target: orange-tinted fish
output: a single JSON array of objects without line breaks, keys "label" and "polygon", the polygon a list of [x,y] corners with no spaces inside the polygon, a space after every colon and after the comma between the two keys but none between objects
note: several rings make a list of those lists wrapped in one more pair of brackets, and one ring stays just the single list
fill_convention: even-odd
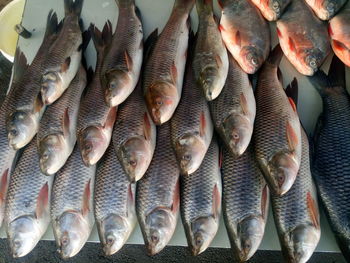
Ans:
[{"label": "orange-tinted fish", "polygon": [[347,1],[348,0],[305,0],[305,1],[313,10],[318,17],[322,20],[328,20],[332,18],[333,16],[337,14],[337,13]]},{"label": "orange-tinted fish", "polygon": [[260,11],[265,18],[269,21],[274,21],[278,20],[281,15],[282,15],[286,8],[292,0],[252,0],[252,1],[260,10]]}]

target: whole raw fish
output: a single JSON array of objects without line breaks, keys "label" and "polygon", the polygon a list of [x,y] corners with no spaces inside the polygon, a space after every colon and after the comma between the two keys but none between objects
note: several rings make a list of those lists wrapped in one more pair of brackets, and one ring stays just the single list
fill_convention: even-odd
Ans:
[{"label": "whole raw fish", "polygon": [[213,13],[213,0],[197,0],[196,4],[199,17],[199,25],[197,33],[197,37],[194,54],[193,63],[194,73],[195,79],[198,84],[202,88],[206,98],[209,101],[214,99],[219,95],[222,90],[226,80],[228,72],[228,57],[226,48],[224,43],[223,43],[219,29]]},{"label": "whole raw fish", "polygon": [[264,17],[269,21],[274,21],[278,20],[292,0],[252,0],[253,3],[257,6]]},{"label": "whole raw fish", "polygon": [[214,100],[209,103],[212,117],[216,130],[223,141],[230,150],[234,158],[241,156],[245,151],[249,144],[252,136],[256,111],[256,104],[252,87],[247,74],[241,68],[231,55],[229,55],[229,71],[226,83],[223,90],[216,100]]},{"label": "whole raw fish", "polygon": [[261,66],[268,56],[270,49],[270,30],[268,24],[259,11],[249,0],[220,0],[219,3],[222,9],[222,13],[220,23],[220,29],[223,41],[225,42],[226,47],[244,71],[249,74],[255,73]]},{"label": "whole raw fish", "polygon": [[286,11],[277,22],[277,33],[282,50],[290,62],[301,74],[310,76],[314,74],[322,64],[330,51],[330,46],[326,23],[319,20],[316,16],[303,0],[293,0]]},{"label": "whole raw fish", "polygon": [[136,86],[140,75],[143,56],[143,30],[139,11],[135,5],[135,0],[115,0],[119,8],[119,12],[117,26],[112,39],[110,47],[106,53],[103,63],[102,80],[104,84],[105,94],[105,99],[108,106],[114,107],[122,103],[132,92]]},{"label": "whole raw fish", "polygon": [[340,10],[347,1],[348,0],[305,0],[305,1],[313,10],[318,17],[323,20],[328,20],[332,18]]},{"label": "whole raw fish", "polygon": [[143,74],[143,88],[147,107],[152,119],[157,126],[170,120],[180,100],[183,82],[187,52],[190,24],[189,15],[196,0],[175,0],[174,6],[170,17],[162,32],[157,40],[146,64]]}]

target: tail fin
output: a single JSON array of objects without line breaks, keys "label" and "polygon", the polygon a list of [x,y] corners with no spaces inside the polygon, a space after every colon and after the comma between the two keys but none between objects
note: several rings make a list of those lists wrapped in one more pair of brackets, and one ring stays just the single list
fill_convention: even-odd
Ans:
[{"label": "tail fin", "polygon": [[116,0],[116,2],[119,8],[131,6],[129,5],[135,5],[135,0]]},{"label": "tail fin", "polygon": [[329,80],[332,86],[340,86],[345,88],[346,84],[345,83],[345,66],[343,62],[335,55],[334,55],[330,66],[328,76],[329,76]]},{"label": "tail fin", "polygon": [[93,24],[91,24],[89,29],[91,34],[92,40],[93,38],[94,45],[98,53],[102,53],[107,45],[108,47],[111,42],[112,36],[112,25],[110,21],[108,20],[105,24],[103,29],[102,32]]},{"label": "tail fin", "polygon": [[180,9],[187,13],[190,13],[194,5],[196,0],[175,0],[174,6],[173,10],[178,9]]},{"label": "tail fin", "polygon": [[157,28],[149,35],[144,43],[144,60],[143,58],[144,63],[146,62],[148,58],[151,54],[153,50],[155,44],[158,38],[158,28]]},{"label": "tail fin", "polygon": [[13,77],[12,82],[15,83],[19,81],[28,68],[29,64],[28,66],[27,60],[24,54],[20,49],[21,48],[17,47],[15,55],[15,58],[13,68]]},{"label": "tail fin", "polygon": [[280,63],[283,56],[283,52],[281,48],[280,44],[277,44],[273,50],[271,51],[269,56],[267,60],[267,62],[277,67]]},{"label": "tail fin", "polygon": [[203,12],[205,11],[208,12],[213,12],[213,0],[196,0],[196,4],[197,12],[199,15]]},{"label": "tail fin", "polygon": [[294,78],[292,82],[289,84],[288,85],[285,90],[286,95],[293,100],[296,106],[297,106],[298,100],[298,82],[296,78]]},{"label": "tail fin", "polygon": [[76,1],[70,0],[64,0],[65,17],[66,16],[70,14],[74,14],[80,17],[83,5],[84,0],[74,0]]},{"label": "tail fin", "polygon": [[322,96],[324,92],[324,88],[325,89],[332,86],[327,75],[321,70],[319,70],[312,76],[307,77],[310,82],[313,86],[320,94]]},{"label": "tail fin", "polygon": [[44,39],[53,34],[57,33],[58,29],[58,21],[57,14],[51,9],[49,12],[47,19],[46,28],[45,32]]}]

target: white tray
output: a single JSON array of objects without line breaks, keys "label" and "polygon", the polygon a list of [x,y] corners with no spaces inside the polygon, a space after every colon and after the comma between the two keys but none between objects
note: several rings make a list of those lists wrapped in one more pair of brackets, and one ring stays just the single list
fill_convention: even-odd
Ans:
[{"label": "white tray", "polygon": [[[45,28],[47,15],[50,9],[54,9],[61,19],[64,15],[63,0],[33,0],[27,1],[23,16],[23,26],[33,33],[32,37],[29,39],[20,38],[19,45],[30,63],[41,43]],[[298,108],[302,122],[308,133],[311,133],[314,127],[318,116],[322,108],[321,99],[317,92],[308,82],[306,78],[298,73],[284,57],[281,64],[281,68],[284,79],[284,85],[286,85],[296,76],[299,84],[299,99]],[[137,5],[141,11],[143,20],[144,34],[146,38],[156,27],[161,31],[169,16],[174,2],[174,0],[136,0]],[[112,23],[114,29],[117,23],[118,11],[115,0],[85,0],[84,6],[82,12],[82,16],[85,28],[87,28],[91,22],[101,29],[108,18]],[[323,252],[340,252],[336,242],[322,211],[321,212],[321,239],[317,247],[316,251]],[[273,217],[270,209],[269,216],[264,238],[259,249],[264,250],[280,250],[277,234],[273,221]],[[229,248],[230,246],[225,227],[222,218],[221,218],[219,231],[211,245],[213,247]],[[183,228],[180,218],[174,236],[168,245],[187,246]],[[138,225],[127,243],[130,244],[143,244],[143,240],[140,229]],[[95,65],[96,55],[92,43],[90,43],[87,50],[86,58],[89,65]],[[270,23],[272,35],[272,46],[276,45],[277,41],[275,23]],[[197,14],[194,7],[191,15],[192,21],[192,27],[196,30],[198,23]],[[94,228],[89,239],[90,242],[99,242],[99,240],[96,228]],[[51,226],[50,226],[42,240],[54,240]],[[350,89],[350,72],[348,67],[347,72],[347,88]],[[221,15],[219,9],[215,0],[214,1],[215,8],[217,16]],[[3,226],[0,230],[0,238],[5,237],[5,232]],[[325,64],[324,68],[328,69],[330,61],[328,59]]]}]

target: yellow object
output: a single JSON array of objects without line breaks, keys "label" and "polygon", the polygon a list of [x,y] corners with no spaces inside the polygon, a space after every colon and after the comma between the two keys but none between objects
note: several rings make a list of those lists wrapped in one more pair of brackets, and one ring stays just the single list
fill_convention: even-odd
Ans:
[{"label": "yellow object", "polygon": [[0,49],[4,54],[5,56],[10,57],[14,57],[18,38],[18,35],[14,29],[15,25],[21,23],[24,8],[25,4],[25,0],[14,0],[4,7],[4,8],[0,13]]}]

